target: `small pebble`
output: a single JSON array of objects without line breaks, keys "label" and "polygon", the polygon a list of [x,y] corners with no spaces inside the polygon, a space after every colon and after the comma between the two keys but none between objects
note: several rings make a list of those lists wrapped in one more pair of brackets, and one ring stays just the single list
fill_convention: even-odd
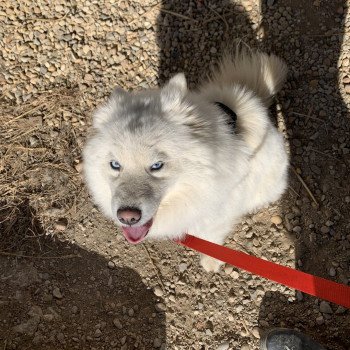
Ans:
[{"label": "small pebble", "polygon": [[237,271],[233,271],[230,276],[234,279],[238,279],[239,277],[239,273]]},{"label": "small pebble", "polygon": [[299,302],[303,300],[304,296],[303,298],[303,293],[299,291],[296,292],[296,297]]},{"label": "small pebble", "polygon": [[331,267],[329,270],[329,275],[332,277],[336,276],[336,271],[334,267]]},{"label": "small pebble", "polygon": [[321,229],[321,233],[325,234],[329,233],[329,229],[330,230],[328,226],[322,226]]},{"label": "small pebble", "polygon": [[277,215],[276,216],[272,216],[271,218],[271,222],[276,225],[280,225],[282,223],[282,219],[281,216]]},{"label": "small pebble", "polygon": [[159,297],[163,296],[164,293],[163,292],[162,288],[158,286],[157,285],[154,289],[154,294]]},{"label": "small pebble", "polygon": [[56,231],[60,231],[61,232],[66,230],[68,223],[67,219],[60,219],[55,223],[54,227]]},{"label": "small pebble", "polygon": [[159,312],[163,312],[167,309],[166,308],[165,304],[161,303],[157,303],[155,306],[156,310]]},{"label": "small pebble", "polygon": [[95,337],[100,337],[102,335],[102,331],[100,329],[96,329],[95,334],[94,332]]},{"label": "small pebble", "polygon": [[345,313],[347,309],[341,306],[338,306],[337,311],[336,309],[335,314],[341,314]]},{"label": "small pebble", "polygon": [[226,267],[225,265],[224,272],[229,275],[231,274],[233,270],[233,266],[227,265]]},{"label": "small pebble", "polygon": [[122,324],[118,318],[115,318],[113,321],[114,326],[119,329],[122,329],[123,328]]},{"label": "small pebble", "polygon": [[206,335],[210,337],[211,335],[212,337],[212,331],[210,329],[206,329],[205,332]]},{"label": "small pebble", "polygon": [[183,263],[179,264],[179,269],[180,273],[182,273],[187,269],[188,265],[186,263]]},{"label": "small pebble", "polygon": [[300,226],[297,226],[293,227],[293,232],[298,233],[300,233],[302,229],[301,228]]},{"label": "small pebble", "polygon": [[108,261],[108,265],[107,263],[108,268],[113,269],[115,268],[115,263],[112,261]]},{"label": "small pebble", "polygon": [[229,342],[225,342],[221,344],[217,347],[217,350],[228,350],[230,345],[229,346]]},{"label": "small pebble", "polygon": [[57,287],[55,287],[52,292],[53,296],[58,299],[62,299],[63,297],[63,296],[59,288]]},{"label": "small pebble", "polygon": [[84,163],[80,162],[79,163],[75,165],[75,168],[78,173],[81,173],[83,170],[83,164]]},{"label": "small pebble", "polygon": [[325,301],[321,301],[319,308],[322,313],[331,314],[333,313],[333,311],[329,303]]},{"label": "small pebble", "polygon": [[134,311],[131,307],[128,311],[128,315],[131,317],[133,317],[135,312]]},{"label": "small pebble", "polygon": [[160,348],[162,344],[162,343],[161,339],[157,338],[155,338],[153,344],[155,349],[156,348]]},{"label": "small pebble", "polygon": [[253,327],[252,332],[253,336],[258,339],[260,338],[260,334],[259,329],[258,327]]},{"label": "small pebble", "polygon": [[316,324],[321,325],[324,323],[324,319],[323,316],[318,316],[316,319]]}]

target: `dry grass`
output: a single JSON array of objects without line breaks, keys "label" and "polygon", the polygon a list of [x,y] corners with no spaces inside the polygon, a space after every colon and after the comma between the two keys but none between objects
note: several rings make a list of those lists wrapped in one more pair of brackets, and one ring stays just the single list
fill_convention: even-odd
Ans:
[{"label": "dry grass", "polygon": [[[46,92],[31,100],[18,106],[12,106],[0,100],[0,117],[2,121],[0,128],[0,191],[1,195],[0,206],[0,226],[3,246],[10,250],[15,246],[22,245],[22,239],[33,240],[44,234],[48,225],[43,214],[48,208],[57,208],[68,212],[76,201],[76,196],[81,190],[82,184],[80,176],[74,167],[81,152],[81,140],[77,136],[72,120],[83,117],[79,102],[79,94],[73,90],[60,90],[52,92]],[[63,117],[69,115],[73,118]]]}]

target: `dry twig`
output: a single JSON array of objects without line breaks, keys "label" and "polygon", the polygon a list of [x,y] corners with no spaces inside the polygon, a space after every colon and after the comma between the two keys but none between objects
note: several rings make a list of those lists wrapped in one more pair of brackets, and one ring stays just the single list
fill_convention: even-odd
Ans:
[{"label": "dry twig", "polygon": [[159,270],[150,254],[148,249],[146,245],[144,244],[142,244],[143,249],[145,250],[155,270],[159,280],[159,281],[162,286],[164,292],[165,290],[165,286],[160,275]]},{"label": "dry twig", "polygon": [[298,173],[294,167],[292,165],[291,167],[296,176],[303,186],[307,192],[314,203],[318,206],[320,206],[319,205],[316,199],[307,185],[302,178]]}]

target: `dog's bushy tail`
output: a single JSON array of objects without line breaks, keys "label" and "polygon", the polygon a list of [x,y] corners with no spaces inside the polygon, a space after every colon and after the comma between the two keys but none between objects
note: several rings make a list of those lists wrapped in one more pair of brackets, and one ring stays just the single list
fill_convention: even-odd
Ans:
[{"label": "dog's bushy tail", "polygon": [[264,102],[268,106],[271,104],[272,98],[281,88],[286,79],[288,70],[286,65],[283,60],[272,54],[270,55],[257,51],[253,51],[246,48],[240,48],[234,53],[226,54],[219,66],[214,72],[211,80],[217,83],[226,85],[227,84],[237,83],[255,92]]}]

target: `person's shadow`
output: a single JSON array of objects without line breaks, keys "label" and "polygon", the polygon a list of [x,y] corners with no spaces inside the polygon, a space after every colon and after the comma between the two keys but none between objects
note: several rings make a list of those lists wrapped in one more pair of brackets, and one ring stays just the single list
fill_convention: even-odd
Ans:
[{"label": "person's shadow", "polygon": [[[225,50],[234,48],[240,40],[252,47],[275,53],[286,61],[290,69],[288,81],[278,97],[285,120],[287,134],[289,139],[291,156],[290,186],[281,203],[281,213],[284,225],[289,232],[295,247],[295,264],[298,269],[343,283],[349,283],[350,245],[347,218],[350,211],[348,182],[350,177],[349,146],[349,125],[348,112],[341,96],[338,79],[343,77],[338,64],[342,48],[346,7],[345,0],[329,1],[295,1],[290,0],[262,1],[246,8],[227,0],[215,1],[200,0],[188,2],[179,2],[163,0],[158,21],[158,41],[160,52],[159,85],[178,72],[185,72],[190,88],[195,88],[197,83],[209,73],[211,66],[216,64]],[[331,313],[321,313],[319,306],[320,300],[298,294],[299,301],[291,302],[278,293],[267,293],[261,303],[259,319],[260,330],[277,326],[298,328],[319,340],[331,349],[350,349],[350,317],[348,312],[333,304]],[[271,106],[274,115],[276,106]]]},{"label": "person's shadow", "polygon": [[152,290],[146,287],[138,273],[130,268],[122,266],[122,261],[115,260],[109,261],[104,257],[94,252],[85,250],[76,245],[60,241],[56,238],[45,235],[33,209],[26,202],[17,208],[0,211],[0,230],[1,234],[0,251],[0,340],[1,348],[12,349],[134,349],[166,348],[165,313],[162,305],[163,299],[155,296]]}]

